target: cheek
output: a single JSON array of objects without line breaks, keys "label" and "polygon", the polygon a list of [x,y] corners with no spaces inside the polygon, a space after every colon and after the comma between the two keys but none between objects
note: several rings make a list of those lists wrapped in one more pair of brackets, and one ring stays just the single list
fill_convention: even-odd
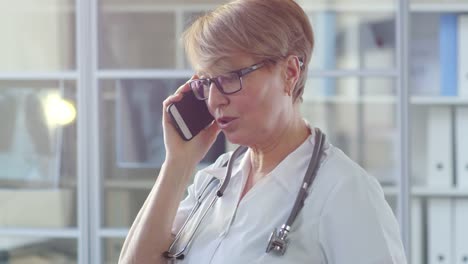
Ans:
[{"label": "cheek", "polygon": [[257,100],[253,97],[248,95],[244,95],[246,96],[238,97],[231,101],[232,105],[235,105],[236,111],[240,116],[244,117],[245,121],[251,118],[257,114],[259,110],[258,104]]},{"label": "cheek", "polygon": [[279,90],[281,86],[276,83],[270,81],[262,85],[264,86],[258,86],[254,87],[255,91],[247,95],[245,95],[245,99],[241,105],[239,105],[239,110],[247,117],[254,127],[258,127],[259,128],[264,127],[267,123],[276,122],[274,117],[281,106],[281,97],[283,96]]}]

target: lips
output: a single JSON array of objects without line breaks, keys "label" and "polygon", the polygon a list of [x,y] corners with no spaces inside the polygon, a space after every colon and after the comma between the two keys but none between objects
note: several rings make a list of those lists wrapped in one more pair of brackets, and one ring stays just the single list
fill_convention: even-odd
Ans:
[{"label": "lips", "polygon": [[231,125],[233,121],[237,119],[238,118],[230,117],[219,117],[221,118],[217,118],[216,121],[218,125],[221,129],[225,129],[225,128],[229,127],[230,123]]}]

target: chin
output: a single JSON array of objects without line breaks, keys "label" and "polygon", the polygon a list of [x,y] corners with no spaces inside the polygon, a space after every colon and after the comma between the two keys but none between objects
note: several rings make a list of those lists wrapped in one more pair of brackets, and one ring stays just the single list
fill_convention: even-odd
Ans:
[{"label": "chin", "polygon": [[252,139],[252,136],[248,136],[241,134],[243,133],[235,132],[223,132],[227,140],[232,144],[247,146],[248,146]]}]

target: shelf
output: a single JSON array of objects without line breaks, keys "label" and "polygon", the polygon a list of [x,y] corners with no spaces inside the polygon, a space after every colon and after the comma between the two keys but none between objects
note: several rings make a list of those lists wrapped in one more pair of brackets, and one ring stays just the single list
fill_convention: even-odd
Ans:
[{"label": "shelf", "polygon": [[411,104],[416,105],[468,105],[468,96],[467,98],[457,97],[441,96],[435,97],[437,96],[413,96],[410,101],[411,101]]},{"label": "shelf", "polygon": [[[468,198],[468,189],[444,188],[422,187],[413,187],[411,190],[411,197],[458,197]],[[120,181],[114,180],[110,181],[106,181],[105,186],[109,188],[125,189],[127,190],[132,189],[136,189],[149,190],[154,185],[154,181],[146,180],[122,180]],[[386,196],[396,196],[400,193],[398,187],[392,186],[383,186],[383,190]]]},{"label": "shelf", "polygon": [[80,234],[78,228],[50,228],[52,229],[44,228],[26,228],[4,227],[0,227],[0,237],[12,236],[19,237],[31,237],[31,238],[35,237],[46,238],[44,237],[51,238],[78,238]]},{"label": "shelf", "polygon": [[133,189],[140,190],[149,190],[154,186],[155,182],[155,180],[130,179],[123,180],[117,179],[107,180],[107,178],[104,182],[104,186],[105,188],[114,189],[122,189],[129,190]]},{"label": "shelf", "polygon": [[397,6],[396,2],[392,1],[380,1],[380,3],[373,1],[364,1],[360,0],[358,1],[345,1],[339,2],[325,1],[317,3],[315,2],[311,5],[309,1],[300,2],[301,5],[306,12],[328,11],[345,12],[368,12],[372,13],[387,12],[385,13],[397,11]]},{"label": "shelf", "polygon": [[[103,5],[100,11],[111,13],[144,13],[167,12],[203,12],[207,10],[211,10],[220,5],[214,4],[156,4],[158,5],[147,3],[149,4],[132,4],[134,5],[125,4]],[[305,3],[301,5],[306,12],[336,11],[337,12],[381,13],[383,12],[388,13],[397,11],[397,4],[393,2],[383,3],[368,2],[362,1],[361,2],[349,3],[329,3],[331,2],[309,4]],[[414,0],[410,5],[411,12],[432,12],[436,13],[449,12],[454,12],[458,13],[463,12],[468,12],[468,2],[460,2],[444,3],[438,2],[414,3]]]},{"label": "shelf", "polygon": [[103,238],[124,238],[127,236],[129,229],[127,228],[103,228],[99,230],[99,236]]},{"label": "shelf", "polygon": [[444,3],[440,2],[428,3],[411,3],[410,10],[413,12],[429,12],[438,13],[451,12],[455,13],[468,12],[468,2],[464,1],[466,2],[452,3]]},{"label": "shelf", "polygon": [[125,70],[102,70],[97,72],[97,77],[100,79],[160,79],[181,78],[189,78],[195,73],[191,70],[172,70],[168,69],[164,70],[136,70],[129,69]]},{"label": "shelf", "polygon": [[[97,71],[97,77],[101,79],[139,79],[144,78],[148,79],[155,78],[190,78],[194,73],[194,71],[190,69],[115,69],[117,70],[109,69]],[[392,78],[397,77],[398,73],[394,69],[371,70],[327,70],[313,69],[308,72],[308,78],[322,78],[331,77],[335,78],[346,77],[352,77],[356,78],[361,77],[388,78]]]},{"label": "shelf", "polygon": [[413,187],[412,189],[412,193],[411,193],[413,197],[468,197],[468,189],[445,188],[424,187]]},{"label": "shelf", "polygon": [[[156,4],[150,3],[120,4],[116,3],[110,4],[103,3],[99,9],[101,13],[147,13],[170,12],[204,12],[207,10],[213,10],[221,4],[168,4],[160,3]],[[351,2],[334,3],[332,2],[320,2],[312,4],[306,3],[301,3],[301,5],[306,12],[335,11],[338,12],[380,13],[384,12],[388,13],[397,11],[397,6],[396,2],[379,3],[362,1],[356,1],[355,3]],[[461,1],[448,3],[446,2],[419,2],[411,1],[410,8],[411,12],[431,12],[435,13],[452,12],[460,13],[461,12],[468,12],[468,2]],[[76,8],[73,4],[60,4],[58,5],[45,5],[38,7],[21,7],[21,10],[15,7],[6,8],[3,13],[13,14],[36,13],[52,13],[75,12]]]},{"label": "shelf", "polygon": [[[103,181],[104,185],[103,187],[107,189],[134,190],[151,190],[155,183],[157,176],[157,169],[155,169],[154,179],[146,178],[142,179],[137,177],[132,179],[126,178],[122,179],[116,178],[107,178]],[[199,171],[207,167],[209,164],[203,163],[196,167],[195,171]],[[138,169],[142,167],[135,167],[132,169]]]},{"label": "shelf", "polygon": [[384,96],[364,96],[360,97],[340,96],[320,96],[308,98],[304,98],[304,104],[311,103],[322,103],[345,104],[393,104],[397,102],[395,96],[388,96],[382,95]]},{"label": "shelf", "polygon": [[169,4],[137,3],[135,4],[103,4],[100,8],[100,13],[146,13],[169,12],[204,12],[207,10],[211,10],[215,8],[220,5],[214,4]]},{"label": "shelf", "polygon": [[22,15],[29,13],[42,14],[67,13],[71,13],[76,11],[76,7],[74,4],[62,3],[65,1],[57,1],[54,5],[50,4],[46,4],[42,2],[36,6],[30,4],[26,5],[23,4],[19,5],[12,4],[8,5],[3,5],[0,14],[9,16]]},{"label": "shelf", "polygon": [[[423,187],[412,187],[410,195],[413,197],[457,197],[468,198],[468,189],[445,188]],[[385,195],[390,196],[394,196],[398,195],[399,191],[398,187],[393,186],[389,187],[383,187]]]},{"label": "shelf", "polygon": [[333,70],[313,69],[309,69],[308,77],[337,77],[335,78],[344,77],[351,77],[355,78],[362,77],[369,77],[388,78],[397,77],[398,75],[397,71],[393,69],[339,69]]},{"label": "shelf", "polygon": [[47,72],[4,72],[0,71],[0,81],[5,80],[74,80],[78,78],[78,73],[75,71],[69,71]]},{"label": "shelf", "polygon": [[[143,13],[166,12],[174,12],[178,11],[187,12],[204,12],[207,10],[212,10],[221,5],[222,4],[164,4],[141,3],[137,4],[104,4],[101,9],[103,12],[116,13]],[[353,3],[352,2],[332,3],[324,1],[312,4],[304,3],[300,3],[303,8],[306,12],[330,11],[343,12],[370,12],[374,13],[383,12],[395,12],[397,7],[395,3],[391,1],[387,1],[387,3],[380,3],[360,1]]]}]

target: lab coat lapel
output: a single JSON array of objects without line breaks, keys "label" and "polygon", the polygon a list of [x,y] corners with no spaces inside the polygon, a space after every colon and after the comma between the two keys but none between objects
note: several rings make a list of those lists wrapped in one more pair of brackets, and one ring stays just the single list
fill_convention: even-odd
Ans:
[{"label": "lab coat lapel", "polygon": [[[249,150],[247,150],[245,154],[244,154],[235,161],[234,166],[232,170],[232,173],[231,178],[237,177],[242,174],[242,168],[244,168],[249,160]],[[205,173],[211,176],[221,180],[225,178],[227,170],[227,165],[223,167],[219,166],[217,166],[210,168],[205,169],[204,172]],[[230,156],[232,155],[232,151],[229,155]]]}]

